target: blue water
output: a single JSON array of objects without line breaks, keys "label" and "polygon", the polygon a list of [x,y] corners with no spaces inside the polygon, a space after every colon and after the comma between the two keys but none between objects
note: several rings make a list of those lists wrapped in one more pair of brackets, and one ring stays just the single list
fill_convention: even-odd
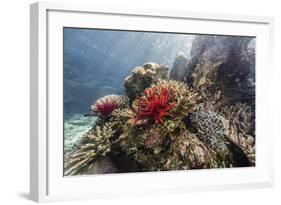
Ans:
[{"label": "blue water", "polygon": [[[81,127],[85,127],[86,131],[93,120],[83,118],[83,114],[88,112],[90,105],[99,98],[108,94],[124,94],[123,82],[126,76],[130,75],[131,71],[134,67],[142,65],[148,62],[153,62],[161,64],[165,64],[172,69],[173,62],[178,52],[183,52],[188,57],[194,36],[185,34],[154,33],[150,32],[142,32],[120,31],[89,29],[68,28],[64,28],[64,109],[65,125],[65,135],[66,139],[72,138],[82,133]],[[81,123],[75,127],[80,118]]]}]

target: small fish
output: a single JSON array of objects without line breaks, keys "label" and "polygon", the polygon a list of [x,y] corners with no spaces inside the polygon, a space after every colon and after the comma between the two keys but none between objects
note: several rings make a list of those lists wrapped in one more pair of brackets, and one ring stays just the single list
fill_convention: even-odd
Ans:
[{"label": "small fish", "polygon": [[94,113],[87,113],[83,115],[85,116],[84,117],[94,116],[98,116],[98,114]]},{"label": "small fish", "polygon": [[148,120],[147,119],[144,119],[140,120],[135,121],[135,123],[133,124],[137,125],[141,125],[139,126],[143,125],[147,125],[148,124]]},{"label": "small fish", "polygon": [[128,135],[124,133],[122,133],[119,137],[119,139],[123,140],[124,139],[128,137]]}]

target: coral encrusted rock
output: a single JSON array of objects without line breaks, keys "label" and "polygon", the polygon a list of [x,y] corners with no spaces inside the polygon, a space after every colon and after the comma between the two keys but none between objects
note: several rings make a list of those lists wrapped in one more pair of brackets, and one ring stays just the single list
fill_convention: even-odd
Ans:
[{"label": "coral encrusted rock", "polygon": [[[187,83],[189,87],[200,90],[210,96],[220,94],[219,105],[229,105],[238,102],[248,102],[250,106],[254,107],[255,91],[255,38],[241,37],[215,36],[199,35],[194,38],[191,50],[191,58],[186,65],[181,65],[179,69],[176,65],[171,71],[171,73],[176,73],[180,71],[181,75],[172,75],[172,79],[183,81]],[[174,64],[175,64],[179,61],[177,58]],[[183,67],[186,71],[182,71]]]},{"label": "coral encrusted rock", "polygon": [[223,123],[224,125],[225,133],[228,139],[242,149],[245,154],[253,167],[255,164],[255,114],[251,107],[245,104],[237,103],[237,104],[230,106],[220,108],[220,112],[224,115],[224,119]]},{"label": "coral encrusted rock", "polygon": [[198,94],[192,90],[187,87],[185,83],[172,80],[160,80],[156,83],[151,85],[151,87],[145,89],[142,94],[135,99],[132,104],[132,111],[135,116],[134,122],[138,124],[145,124],[150,125],[159,123],[163,125],[166,123],[171,124],[175,124],[177,121],[181,121],[183,118],[196,109],[198,102],[200,98]]},{"label": "coral encrusted rock", "polygon": [[132,71],[132,75],[128,76],[125,80],[124,86],[127,94],[131,101],[131,102],[147,88],[153,83],[157,82],[160,79],[168,79],[169,77],[169,72],[168,74],[169,68],[163,64],[147,63],[142,66],[135,67]]}]

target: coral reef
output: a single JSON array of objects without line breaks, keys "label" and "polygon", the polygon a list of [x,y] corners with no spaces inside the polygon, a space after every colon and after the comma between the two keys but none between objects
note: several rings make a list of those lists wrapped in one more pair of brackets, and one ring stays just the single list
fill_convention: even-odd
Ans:
[{"label": "coral reef", "polygon": [[160,79],[168,79],[169,77],[169,72],[168,74],[169,69],[165,65],[152,63],[147,63],[142,66],[135,67],[132,71],[132,75],[129,76],[125,79],[124,86],[128,96],[132,102],[136,97],[137,96],[141,95],[143,91],[147,88],[153,83],[157,82]]},{"label": "coral reef", "polygon": [[[161,80],[156,83],[151,85],[151,87],[146,89],[143,94],[143,95],[136,98],[132,105],[131,119],[127,121],[129,125],[126,131],[131,131],[137,134],[140,131],[139,127],[145,127],[141,129],[148,128],[149,137],[153,132],[156,137],[159,133],[163,138],[168,134],[166,133],[172,132],[180,126],[182,125],[182,120],[196,109],[198,100],[200,99],[197,93],[189,89],[184,83],[172,80]],[[155,129],[155,132],[153,131],[151,129]],[[139,134],[144,136],[145,134]]]},{"label": "coral reef", "polygon": [[[202,168],[229,167],[232,162],[229,156],[218,155],[217,152],[221,150],[225,144],[222,142],[217,146],[215,150],[206,146],[199,136],[188,131],[184,122],[184,118],[196,110],[198,101],[200,98],[197,93],[189,89],[184,83],[172,80],[161,80],[145,90],[142,96],[136,98],[132,105],[132,110],[135,115],[134,119],[128,119],[124,125],[121,136],[121,146],[125,153],[126,153],[139,164],[143,171],[164,170],[172,170]],[[223,130],[217,129],[211,134],[221,135],[217,141],[222,140]],[[221,121],[220,128],[223,129]],[[210,144],[215,142],[209,140]],[[218,124],[218,121],[213,122]]]},{"label": "coral reef", "polygon": [[191,51],[191,59],[187,59],[183,53],[178,53],[169,77],[168,68],[162,64],[148,63],[133,69],[132,74],[125,79],[124,85],[127,96],[109,95],[98,99],[91,107],[92,112],[97,116],[95,123],[87,133],[83,134],[74,150],[65,155],[65,175],[122,172],[173,170],[185,170],[192,169],[242,167],[255,166],[255,56],[254,41],[249,38],[234,37],[198,36],[194,39]]},{"label": "coral reef", "polygon": [[232,162],[226,157],[224,158],[211,149],[210,149],[194,134],[185,129],[184,123],[179,123],[176,129],[171,130],[163,128],[163,126],[159,126],[159,124],[149,129],[140,129],[136,127],[132,127],[125,139],[120,142],[123,149],[132,159],[136,160],[142,169],[142,171],[178,170],[187,169],[209,168],[230,167]]}]

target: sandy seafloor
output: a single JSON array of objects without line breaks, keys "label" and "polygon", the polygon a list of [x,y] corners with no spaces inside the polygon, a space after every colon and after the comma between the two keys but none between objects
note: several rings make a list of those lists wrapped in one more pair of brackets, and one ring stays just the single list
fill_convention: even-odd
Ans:
[{"label": "sandy seafloor", "polygon": [[66,153],[72,151],[80,137],[90,129],[96,120],[98,118],[93,116],[87,117],[83,116],[85,115],[79,114],[73,114],[73,115],[64,121],[64,152]]}]

